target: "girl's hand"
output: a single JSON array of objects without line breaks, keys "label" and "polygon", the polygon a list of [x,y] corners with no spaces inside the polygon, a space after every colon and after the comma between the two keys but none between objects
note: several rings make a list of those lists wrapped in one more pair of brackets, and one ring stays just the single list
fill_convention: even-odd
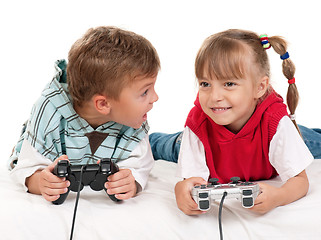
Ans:
[{"label": "girl's hand", "polygon": [[191,191],[194,186],[200,184],[207,184],[207,183],[203,178],[197,177],[192,177],[179,182],[176,184],[175,189],[176,200],[178,208],[183,212],[188,215],[195,215],[204,213],[204,211],[199,210],[197,204],[193,199],[191,195]]},{"label": "girl's hand", "polygon": [[115,194],[115,197],[120,200],[123,200],[128,199],[136,195],[137,191],[137,187],[135,179],[130,169],[120,169],[119,171],[115,173],[108,177],[108,181],[105,183],[105,187],[107,190],[107,194],[111,195]]},{"label": "girl's hand", "polygon": [[279,205],[278,200],[279,196],[278,195],[279,188],[275,187],[272,186],[265,183],[259,183],[261,193],[258,196],[255,201],[254,205],[250,210],[257,213],[264,214],[271,210],[275,208]]},{"label": "girl's hand", "polygon": [[303,197],[307,194],[309,187],[309,182],[305,171],[302,172],[295,176],[289,179],[280,187],[274,187],[265,183],[259,183],[259,185],[261,190],[261,194],[256,198],[254,207],[251,210],[258,213],[264,214],[273,209],[279,206],[286,205],[295,201]]}]

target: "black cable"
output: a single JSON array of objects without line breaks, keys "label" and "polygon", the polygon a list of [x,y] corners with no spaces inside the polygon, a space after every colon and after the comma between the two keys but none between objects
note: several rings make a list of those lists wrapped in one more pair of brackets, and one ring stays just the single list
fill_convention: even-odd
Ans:
[{"label": "black cable", "polygon": [[219,214],[218,216],[219,224],[220,240],[223,240],[223,236],[222,225],[221,219],[223,204],[225,198],[227,194],[227,192],[224,192],[222,197],[221,200],[219,207]]},{"label": "black cable", "polygon": [[81,169],[79,182],[77,195],[75,204],[73,218],[71,232],[70,236],[70,240],[72,240],[74,228],[75,221],[77,208],[80,194],[80,192],[82,181],[83,170],[84,166],[82,166]]}]

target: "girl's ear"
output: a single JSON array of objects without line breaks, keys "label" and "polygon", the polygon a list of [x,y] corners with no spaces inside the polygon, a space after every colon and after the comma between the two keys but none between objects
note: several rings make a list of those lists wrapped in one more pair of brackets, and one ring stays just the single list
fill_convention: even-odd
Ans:
[{"label": "girl's ear", "polygon": [[269,77],[265,76],[261,78],[257,86],[257,99],[261,98],[266,92],[268,88],[269,84]]},{"label": "girl's ear", "polygon": [[111,106],[107,98],[108,97],[106,97],[102,95],[98,95],[98,94],[93,97],[93,102],[95,107],[98,112],[104,115],[108,115],[110,113],[111,107]]}]

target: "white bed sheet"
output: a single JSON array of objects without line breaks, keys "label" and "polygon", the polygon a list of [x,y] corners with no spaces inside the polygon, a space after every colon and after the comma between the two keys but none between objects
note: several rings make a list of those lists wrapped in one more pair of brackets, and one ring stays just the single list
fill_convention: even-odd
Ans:
[{"label": "white bed sheet", "polygon": [[[104,191],[98,192],[92,191],[89,187],[85,187],[81,192],[78,208],[73,239],[137,239],[142,240],[146,239],[163,240],[168,239],[172,240],[179,239],[187,240],[192,239],[219,239],[218,220],[218,206],[214,204],[208,213],[198,216],[188,216],[184,214],[177,208],[173,188],[179,179],[175,177],[176,164],[158,160],[151,173],[147,188],[136,197],[118,204],[111,201]],[[308,240],[321,239],[321,159],[316,159],[307,170],[310,183],[309,193],[306,197],[286,206],[279,207],[264,215],[258,215],[242,208],[239,201],[232,199],[225,199],[222,217],[224,240],[249,239],[257,240],[274,239]],[[12,239],[16,240],[23,239],[69,239],[75,201],[76,193],[70,192],[65,202],[61,205],[54,205],[46,201],[40,196],[24,192],[22,187],[12,181],[7,170],[1,166],[0,171],[0,239]],[[277,178],[268,181],[272,184],[279,185],[281,181]]]}]

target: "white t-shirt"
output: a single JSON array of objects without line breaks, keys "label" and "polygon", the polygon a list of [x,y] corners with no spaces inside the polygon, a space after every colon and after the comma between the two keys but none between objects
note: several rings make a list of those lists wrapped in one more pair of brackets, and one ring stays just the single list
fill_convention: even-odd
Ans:
[{"label": "white t-shirt", "polygon": [[[139,183],[141,189],[138,189],[138,191],[145,188],[150,172],[154,165],[154,159],[151,150],[149,142],[149,137],[147,134],[139,143],[131,153],[128,158],[128,159],[117,162],[118,167],[123,168],[130,169],[137,183]],[[18,160],[18,163],[15,167],[10,173],[13,178],[19,183],[23,185],[27,192],[27,187],[25,186],[25,182],[26,178],[30,176],[38,170],[45,168],[53,162],[39,153],[36,149],[32,147],[28,140],[24,140],[22,146]]]},{"label": "white t-shirt", "polygon": [[[282,181],[286,181],[303,171],[314,159],[312,155],[302,139],[294,125],[288,116],[284,116],[279,123],[275,134],[270,142],[269,153],[269,160],[271,164],[276,170]],[[187,127],[183,130],[183,134],[180,151],[178,159],[178,166],[177,175],[182,178],[201,177],[205,180],[208,180],[210,174],[206,162],[204,146],[197,136]]]}]

